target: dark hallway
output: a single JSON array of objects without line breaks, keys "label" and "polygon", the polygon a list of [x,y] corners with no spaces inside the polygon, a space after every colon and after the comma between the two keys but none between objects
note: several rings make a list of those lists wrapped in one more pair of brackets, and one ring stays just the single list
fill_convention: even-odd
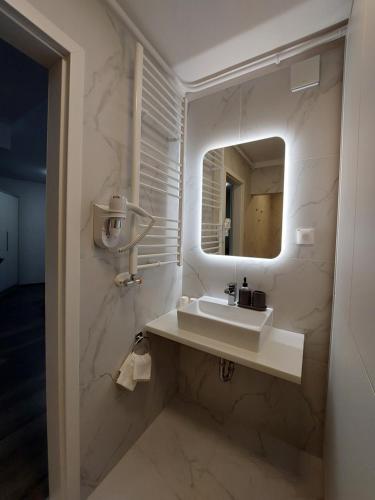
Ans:
[{"label": "dark hallway", "polygon": [[48,496],[48,476],[46,406],[44,281],[45,277],[45,207],[46,149],[48,93],[48,71],[8,44],[0,40],[0,62],[2,73],[0,84],[0,500],[45,500]]},{"label": "dark hallway", "polygon": [[45,382],[44,315],[44,285],[16,286],[0,295],[0,316],[1,320],[0,341],[0,483],[0,499],[37,499],[46,498],[48,493],[47,482],[47,468]]}]

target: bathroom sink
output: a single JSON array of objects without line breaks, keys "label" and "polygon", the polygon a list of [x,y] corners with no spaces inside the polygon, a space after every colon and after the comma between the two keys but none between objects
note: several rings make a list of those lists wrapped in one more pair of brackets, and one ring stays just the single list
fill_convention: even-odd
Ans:
[{"label": "bathroom sink", "polygon": [[251,350],[256,352],[260,350],[261,346],[271,329],[273,311],[270,307],[263,311],[257,311],[228,305],[226,300],[206,296],[204,296],[177,311],[179,328],[235,346]]}]

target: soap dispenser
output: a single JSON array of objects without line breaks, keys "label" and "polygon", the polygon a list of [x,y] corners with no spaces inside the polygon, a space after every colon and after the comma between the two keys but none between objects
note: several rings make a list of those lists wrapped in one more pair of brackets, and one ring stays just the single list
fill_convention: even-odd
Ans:
[{"label": "soap dispenser", "polygon": [[246,277],[244,277],[244,280],[242,286],[239,290],[239,295],[238,306],[243,307],[250,307],[251,303],[251,291],[248,286]]}]

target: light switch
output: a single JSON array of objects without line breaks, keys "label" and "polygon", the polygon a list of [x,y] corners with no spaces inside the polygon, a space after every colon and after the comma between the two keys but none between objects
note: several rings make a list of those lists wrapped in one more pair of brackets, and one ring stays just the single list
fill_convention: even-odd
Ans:
[{"label": "light switch", "polygon": [[297,228],[296,231],[296,244],[299,245],[314,245],[315,241],[315,229],[313,228]]}]

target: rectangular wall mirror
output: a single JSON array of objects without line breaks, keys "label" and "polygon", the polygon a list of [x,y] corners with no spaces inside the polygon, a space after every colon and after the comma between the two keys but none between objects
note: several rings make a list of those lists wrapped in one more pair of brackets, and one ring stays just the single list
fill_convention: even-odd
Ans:
[{"label": "rectangular wall mirror", "polygon": [[208,151],[203,159],[201,247],[203,251],[210,254],[264,258],[272,259],[279,255],[281,248],[284,182],[285,142],[279,136],[235,145]]}]

